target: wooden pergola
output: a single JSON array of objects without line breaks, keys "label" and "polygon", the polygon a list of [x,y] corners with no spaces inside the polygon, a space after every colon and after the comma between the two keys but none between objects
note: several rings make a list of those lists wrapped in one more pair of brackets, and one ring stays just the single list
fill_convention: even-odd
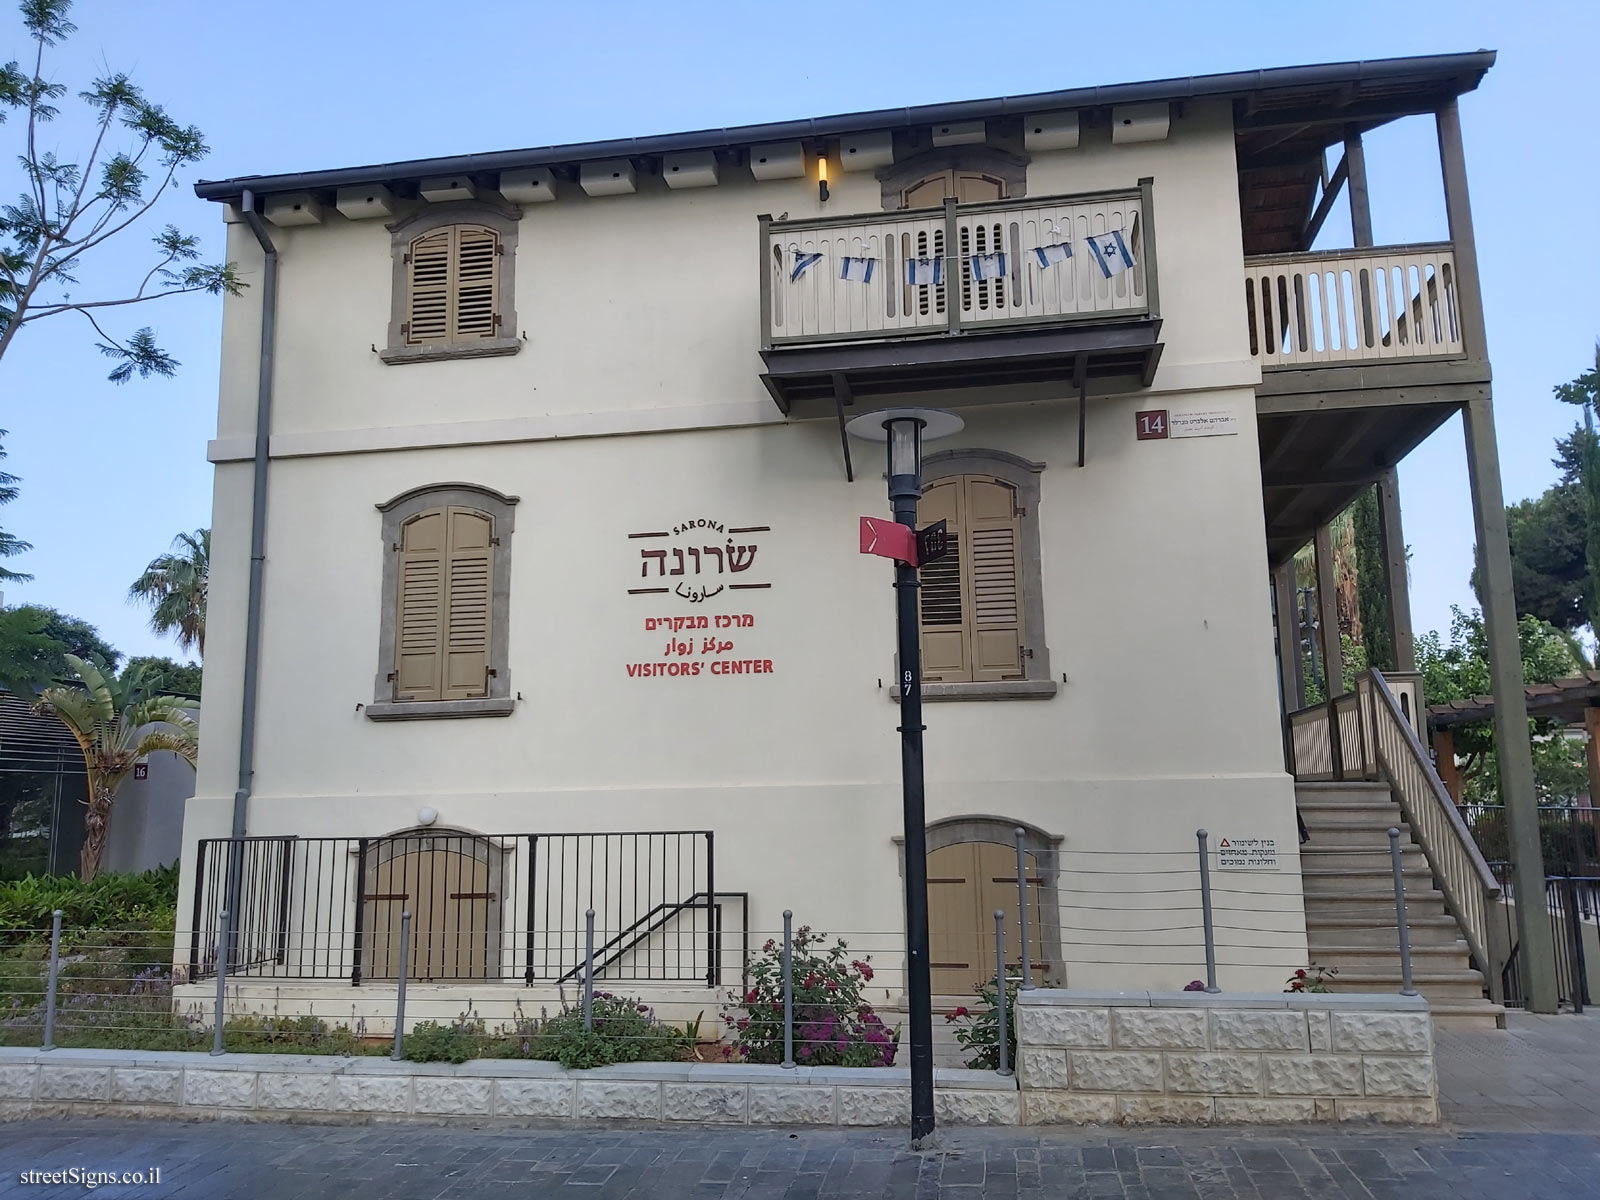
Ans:
[{"label": "wooden pergola", "polygon": [[[1523,689],[1529,718],[1552,720],[1566,727],[1582,725],[1586,736],[1586,752],[1591,808],[1600,796],[1600,703],[1600,670],[1590,670],[1582,675],[1559,679],[1547,684],[1530,684]],[[1491,722],[1495,714],[1495,698],[1491,695],[1480,695],[1468,699],[1429,705],[1428,718],[1439,776],[1457,804],[1461,804],[1463,780],[1455,766],[1455,730],[1464,725]]]}]

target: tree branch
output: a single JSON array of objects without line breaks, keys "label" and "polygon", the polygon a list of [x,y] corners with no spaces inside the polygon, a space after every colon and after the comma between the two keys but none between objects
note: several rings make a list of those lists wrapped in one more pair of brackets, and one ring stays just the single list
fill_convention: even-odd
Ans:
[{"label": "tree branch", "polygon": [[26,317],[17,319],[14,324],[22,324],[67,312],[83,312],[87,310],[131,305],[170,296],[210,291],[207,285],[197,284],[179,286],[146,295],[137,295],[117,300],[35,306]]}]

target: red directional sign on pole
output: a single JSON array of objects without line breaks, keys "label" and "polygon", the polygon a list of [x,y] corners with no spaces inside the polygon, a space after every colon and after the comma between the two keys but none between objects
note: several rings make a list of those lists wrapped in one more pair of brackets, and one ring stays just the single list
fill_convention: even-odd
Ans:
[{"label": "red directional sign on pole", "polygon": [[916,534],[910,529],[896,521],[862,516],[860,520],[860,552],[898,560],[913,566],[918,565]]}]

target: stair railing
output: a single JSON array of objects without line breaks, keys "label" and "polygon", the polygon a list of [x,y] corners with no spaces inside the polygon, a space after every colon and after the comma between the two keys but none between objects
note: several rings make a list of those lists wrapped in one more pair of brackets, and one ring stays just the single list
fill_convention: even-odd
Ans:
[{"label": "stair railing", "polygon": [[1390,787],[1466,940],[1474,958],[1488,980],[1498,979],[1499,965],[1492,959],[1489,918],[1501,889],[1437,772],[1417,733],[1381,672],[1373,668],[1356,679],[1361,716],[1378,770]]}]

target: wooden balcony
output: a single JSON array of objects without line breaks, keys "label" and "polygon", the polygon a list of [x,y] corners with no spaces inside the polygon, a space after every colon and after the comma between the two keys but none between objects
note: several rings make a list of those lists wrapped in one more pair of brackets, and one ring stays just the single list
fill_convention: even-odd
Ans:
[{"label": "wooden balcony", "polygon": [[[1064,385],[1101,393],[1149,386],[1160,352],[1158,282],[1149,180],[1135,189],[976,204],[794,221],[761,220],[761,313],[763,381],[784,412],[817,416],[863,397],[937,392],[943,404],[1063,395]],[[1133,265],[1108,276],[1088,244],[1089,236],[1119,231]],[[939,281],[912,282],[907,265],[917,259],[939,264]],[[1041,265],[1037,248],[1070,246],[1070,256]]]}]

